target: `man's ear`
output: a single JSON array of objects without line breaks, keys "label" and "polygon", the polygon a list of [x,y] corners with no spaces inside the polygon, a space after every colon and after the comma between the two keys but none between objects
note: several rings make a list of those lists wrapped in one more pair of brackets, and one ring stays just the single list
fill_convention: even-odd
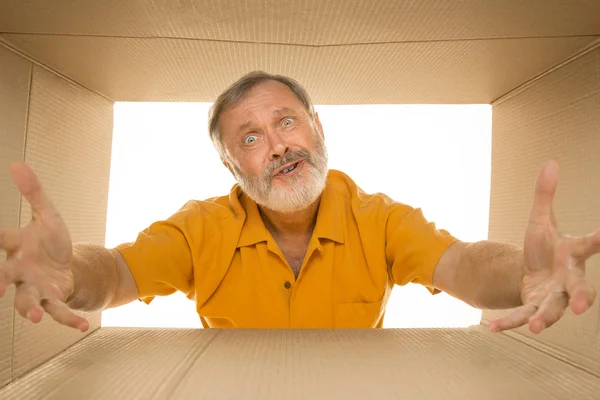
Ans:
[{"label": "man's ear", "polygon": [[231,174],[235,177],[233,170],[230,165],[225,159],[224,157],[221,157],[221,160],[224,166],[229,170]]},{"label": "man's ear", "polygon": [[318,130],[322,137],[324,137],[324,131],[321,123],[319,117],[318,112],[315,112],[315,123]]}]

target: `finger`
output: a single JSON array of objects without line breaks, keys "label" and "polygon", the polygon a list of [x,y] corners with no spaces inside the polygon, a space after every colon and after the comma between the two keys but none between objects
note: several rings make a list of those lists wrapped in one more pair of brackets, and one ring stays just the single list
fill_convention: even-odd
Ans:
[{"label": "finger", "polygon": [[566,289],[569,296],[570,297],[569,304],[574,314],[579,315],[588,310],[594,303],[597,293],[595,288],[586,280],[582,269],[577,269],[568,274],[566,285]]},{"label": "finger", "polygon": [[57,299],[62,298],[63,294],[59,287],[55,284],[54,283],[50,283],[48,284],[44,284],[40,285],[39,289],[41,298],[43,300]]},{"label": "finger", "polygon": [[530,220],[535,223],[541,224],[550,220],[553,224],[555,221],[552,209],[552,205],[558,181],[558,164],[554,161],[549,161],[544,165],[539,174],[536,182],[534,196],[533,206],[530,215]]},{"label": "finger", "polygon": [[16,250],[21,244],[22,238],[22,234],[20,229],[0,229],[0,249],[6,250],[8,252],[12,252]]},{"label": "finger", "polygon": [[15,308],[22,317],[30,320],[34,323],[40,322],[43,316],[43,310],[40,305],[40,295],[36,287],[30,284],[22,284],[17,287],[17,290],[15,296]]},{"label": "finger", "polygon": [[515,310],[509,315],[505,317],[495,320],[489,324],[488,329],[493,332],[499,332],[512,329],[517,328],[526,324],[531,316],[534,315],[537,310],[537,307],[531,304],[523,305]]},{"label": "finger", "polygon": [[89,322],[84,318],[75,314],[66,304],[56,299],[50,300],[43,300],[43,308],[51,315],[54,320],[63,325],[78,329],[82,332],[89,330]]},{"label": "finger", "polygon": [[8,286],[16,282],[17,276],[18,266],[18,262],[15,260],[8,260],[0,264],[0,297],[1,299],[4,295]]},{"label": "finger", "polygon": [[576,258],[585,260],[592,256],[592,255],[600,253],[600,229],[594,233],[577,238],[573,240],[571,252],[574,258]]},{"label": "finger", "polygon": [[14,181],[21,193],[31,206],[34,218],[56,215],[57,211],[56,210],[43,191],[41,184],[37,176],[30,166],[23,162],[15,162],[10,166],[10,171]]},{"label": "finger", "polygon": [[536,334],[540,333],[545,329],[552,326],[554,324],[563,316],[569,300],[567,293],[564,291],[555,291],[548,294],[541,304],[538,310],[529,320],[529,325],[530,331]]}]

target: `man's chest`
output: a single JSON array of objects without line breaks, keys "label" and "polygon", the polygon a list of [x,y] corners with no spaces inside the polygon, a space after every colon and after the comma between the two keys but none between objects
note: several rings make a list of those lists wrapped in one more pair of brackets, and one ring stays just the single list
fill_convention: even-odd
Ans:
[{"label": "man's chest", "polygon": [[296,248],[298,249],[290,248],[285,249],[281,249],[286,261],[293,272],[296,279],[298,278],[301,269],[304,263],[307,251],[307,248]]},{"label": "man's chest", "polygon": [[379,324],[387,297],[391,288],[384,263],[378,268],[370,268],[361,252],[328,240],[318,248],[303,252],[270,247],[265,243],[239,249],[236,252],[226,273],[217,289],[204,304],[199,305],[198,312],[207,326],[216,327],[281,327],[304,328],[367,327]]},{"label": "man's chest", "polygon": [[310,237],[305,237],[294,240],[289,240],[275,239],[278,248],[283,256],[283,261],[287,263],[293,272],[296,280],[298,278],[302,267],[305,263],[309,249],[311,253],[314,249],[310,249]]}]

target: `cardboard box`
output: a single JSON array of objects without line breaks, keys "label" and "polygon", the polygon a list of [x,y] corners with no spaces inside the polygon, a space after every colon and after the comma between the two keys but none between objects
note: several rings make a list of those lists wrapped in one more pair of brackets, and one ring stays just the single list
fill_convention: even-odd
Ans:
[{"label": "cardboard box", "polygon": [[[104,244],[104,238],[112,133],[112,105],[114,101],[213,101],[223,88],[250,70],[259,69],[290,75],[305,85],[317,104],[396,103],[488,103],[493,105],[492,179],[489,239],[521,244],[532,197],[532,186],[542,161],[554,157],[561,166],[561,180],[555,210],[563,230],[574,235],[600,229],[600,1],[418,1],[237,2],[128,0],[117,3],[91,1],[3,0],[0,4],[0,227],[18,227],[31,217],[8,176],[9,162],[26,159],[35,169],[69,225],[74,241]],[[92,323],[89,336],[61,327],[48,318],[36,326],[14,315],[11,291],[0,302],[0,393],[2,399],[137,398],[362,398],[373,395],[387,398],[600,399],[600,301],[582,317],[569,315],[541,335],[532,335],[524,328],[495,336],[485,330],[486,324],[500,312],[485,312],[480,326],[468,329],[348,330],[335,331],[118,329],[100,328],[100,315],[88,315]],[[600,290],[600,257],[589,261],[588,275]]]}]

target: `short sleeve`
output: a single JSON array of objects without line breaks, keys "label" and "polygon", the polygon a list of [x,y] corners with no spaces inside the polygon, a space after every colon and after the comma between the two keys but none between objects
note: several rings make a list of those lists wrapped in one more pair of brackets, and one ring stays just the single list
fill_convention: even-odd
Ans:
[{"label": "short sleeve", "polygon": [[386,225],[386,258],[389,271],[395,284],[400,285],[405,285],[409,283],[415,283],[423,285],[434,295],[440,292],[433,287],[433,275],[439,260],[448,247],[458,240],[444,230],[437,229],[434,223],[426,220],[421,210],[404,205],[396,205],[390,213]]},{"label": "short sleeve", "polygon": [[164,296],[180,291],[189,296],[194,287],[193,276],[193,264],[189,241],[189,223],[191,210],[185,206],[175,214],[166,220],[153,223],[143,231],[138,234],[137,238],[134,242],[122,244],[116,247],[127,263],[137,285],[140,299],[147,303],[151,302],[155,296]]}]

